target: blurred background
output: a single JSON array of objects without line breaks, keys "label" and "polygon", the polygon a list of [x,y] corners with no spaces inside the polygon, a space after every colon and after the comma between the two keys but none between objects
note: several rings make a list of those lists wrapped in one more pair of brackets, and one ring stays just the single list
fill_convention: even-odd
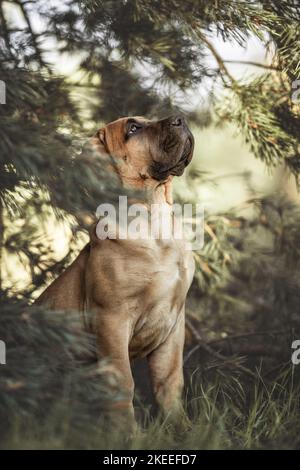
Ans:
[{"label": "blurred background", "polygon": [[[0,413],[4,446],[106,447],[120,445],[119,435],[109,441],[99,430],[99,423],[91,423],[91,416],[105,416],[111,400],[123,399],[114,379],[101,368],[83,363],[76,355],[92,355],[93,340],[73,330],[72,317],[60,312],[53,313],[31,306],[34,300],[71,262],[88,240],[88,228],[100,203],[114,200],[118,190],[105,174],[100,162],[81,151],[85,141],[105,123],[127,115],[144,115],[150,118],[160,118],[179,111],[186,116],[195,137],[194,159],[183,177],[175,181],[175,197],[178,201],[202,203],[205,208],[205,243],[202,250],[194,253],[197,269],[188,300],[185,361],[187,411],[193,424],[189,438],[165,433],[154,418],[150,395],[145,363],[135,364],[139,415],[149,432],[130,444],[134,447],[165,446],[194,448],[271,447],[297,447],[299,442],[294,421],[299,415],[299,384],[297,367],[291,363],[291,345],[299,330],[299,235],[300,222],[298,180],[300,168],[299,141],[300,117],[297,90],[300,86],[299,7],[296,1],[229,1],[71,0],[0,1],[0,77],[6,88],[5,104],[0,104],[0,282],[1,296],[0,337],[7,345],[8,365],[0,369]],[[29,422],[35,434],[24,441],[19,434]],[[97,441],[87,430],[84,443],[79,430],[94,425],[97,430]],[[82,385],[83,379],[91,374],[89,399]],[[51,432],[59,426],[59,437],[53,440]],[[56,397],[63,389],[62,399],[57,403]],[[154,443],[152,427],[156,428]]]}]

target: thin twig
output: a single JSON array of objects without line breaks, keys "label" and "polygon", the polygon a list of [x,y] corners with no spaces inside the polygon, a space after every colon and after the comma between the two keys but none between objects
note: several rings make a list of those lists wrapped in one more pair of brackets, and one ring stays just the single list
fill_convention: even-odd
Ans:
[{"label": "thin twig", "polygon": [[[194,337],[194,338],[198,343],[199,344],[199,348],[203,349],[208,352],[208,353],[224,363],[228,363],[228,357],[225,356],[216,351],[206,342],[203,339],[199,333],[193,325],[189,319],[186,319],[186,324]],[[256,378],[256,375],[249,369],[240,364],[235,364],[235,367],[253,378]],[[193,352],[194,353],[195,351],[195,347]]]},{"label": "thin twig", "polygon": [[223,75],[227,76],[227,77],[231,83],[232,86],[238,86],[238,82],[236,80],[230,73],[224,63],[224,61],[216,49],[213,45],[208,39],[207,36],[202,33],[199,32],[199,36],[200,38],[210,51],[213,55],[219,67],[221,73],[221,77],[225,85],[228,86],[228,85],[225,80],[224,81]]},{"label": "thin twig", "polygon": [[290,331],[284,330],[279,330],[277,331],[270,331],[252,332],[240,334],[233,335],[215,340],[210,341],[209,344],[216,344],[223,341],[230,340],[234,340],[246,338],[256,336],[276,336],[284,334],[286,334]]},{"label": "thin twig", "polygon": [[273,65],[264,64],[255,62],[256,61],[248,61],[230,60],[223,60],[224,63],[236,64],[245,65],[249,65],[261,68],[277,71],[281,71],[282,70]]},{"label": "thin twig", "polygon": [[3,35],[6,47],[8,51],[10,58],[15,61],[16,60],[12,52],[12,47],[10,39],[10,34],[8,29],[6,20],[3,8],[2,2],[0,2],[0,18],[3,31]]},{"label": "thin twig", "polygon": [[184,364],[186,364],[196,351],[200,349],[203,346],[199,343],[197,344],[185,355],[184,360]]},{"label": "thin twig", "polygon": [[19,1],[18,3],[20,6],[22,13],[27,24],[28,29],[31,36],[38,60],[41,66],[43,66],[47,69],[50,74],[51,70],[48,65],[44,60],[42,54],[42,50],[41,52],[38,42],[38,37],[40,36],[33,31],[29,15],[27,10],[25,7],[25,2]]}]

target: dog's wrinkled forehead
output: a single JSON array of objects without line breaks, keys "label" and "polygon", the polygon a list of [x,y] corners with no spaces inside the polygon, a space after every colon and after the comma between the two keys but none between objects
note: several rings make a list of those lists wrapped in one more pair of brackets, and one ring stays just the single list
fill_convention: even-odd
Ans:
[{"label": "dog's wrinkled forehead", "polygon": [[168,134],[168,129],[163,128],[162,121],[151,120],[141,116],[129,116],[114,121],[107,124],[102,130],[107,152],[117,155],[122,153],[124,151],[136,151],[138,145],[146,149],[150,145],[159,145],[159,136]]},{"label": "dog's wrinkled forehead", "polygon": [[128,137],[128,132],[130,131],[129,127],[133,124],[140,125],[144,125],[153,122],[141,116],[134,116],[130,117],[124,117],[109,123],[104,127],[105,133],[105,138],[109,148],[124,145]]}]

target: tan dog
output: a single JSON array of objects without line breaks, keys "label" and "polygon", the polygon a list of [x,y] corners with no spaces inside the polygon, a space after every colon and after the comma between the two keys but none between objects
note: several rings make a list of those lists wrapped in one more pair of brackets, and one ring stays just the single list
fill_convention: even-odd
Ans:
[{"label": "tan dog", "polygon": [[[172,238],[165,240],[99,239],[93,226],[90,242],[66,271],[47,288],[37,302],[46,303],[53,309],[88,311],[92,313],[92,328],[96,335],[100,358],[109,356],[121,374],[124,386],[129,394],[128,408],[133,414],[132,401],[134,390],[130,361],[138,357],[148,357],[155,398],[165,414],[181,409],[181,396],[183,384],[183,351],[184,341],[185,301],[194,273],[194,262],[191,252],[186,249],[186,242]],[[124,187],[136,188],[145,192],[145,204],[159,203],[171,208],[172,200],[171,187],[173,175],[181,175],[193,156],[193,137],[182,117],[173,117],[158,121],[151,121],[139,118],[123,118],[109,124],[99,131],[91,142],[99,155],[110,155],[113,161],[112,165]]]}]

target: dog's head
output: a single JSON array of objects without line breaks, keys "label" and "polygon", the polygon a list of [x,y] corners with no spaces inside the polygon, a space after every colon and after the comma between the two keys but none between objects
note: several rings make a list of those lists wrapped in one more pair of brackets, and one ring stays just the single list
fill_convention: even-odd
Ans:
[{"label": "dog's head", "polygon": [[108,155],[113,159],[113,166],[124,184],[137,188],[150,187],[167,181],[172,176],[181,176],[185,168],[190,162],[192,158],[194,145],[194,138],[183,117],[179,116],[173,116],[168,118],[157,121],[148,120],[142,117],[130,117],[122,118],[108,124],[97,132],[93,138],[92,143],[100,153]]}]

